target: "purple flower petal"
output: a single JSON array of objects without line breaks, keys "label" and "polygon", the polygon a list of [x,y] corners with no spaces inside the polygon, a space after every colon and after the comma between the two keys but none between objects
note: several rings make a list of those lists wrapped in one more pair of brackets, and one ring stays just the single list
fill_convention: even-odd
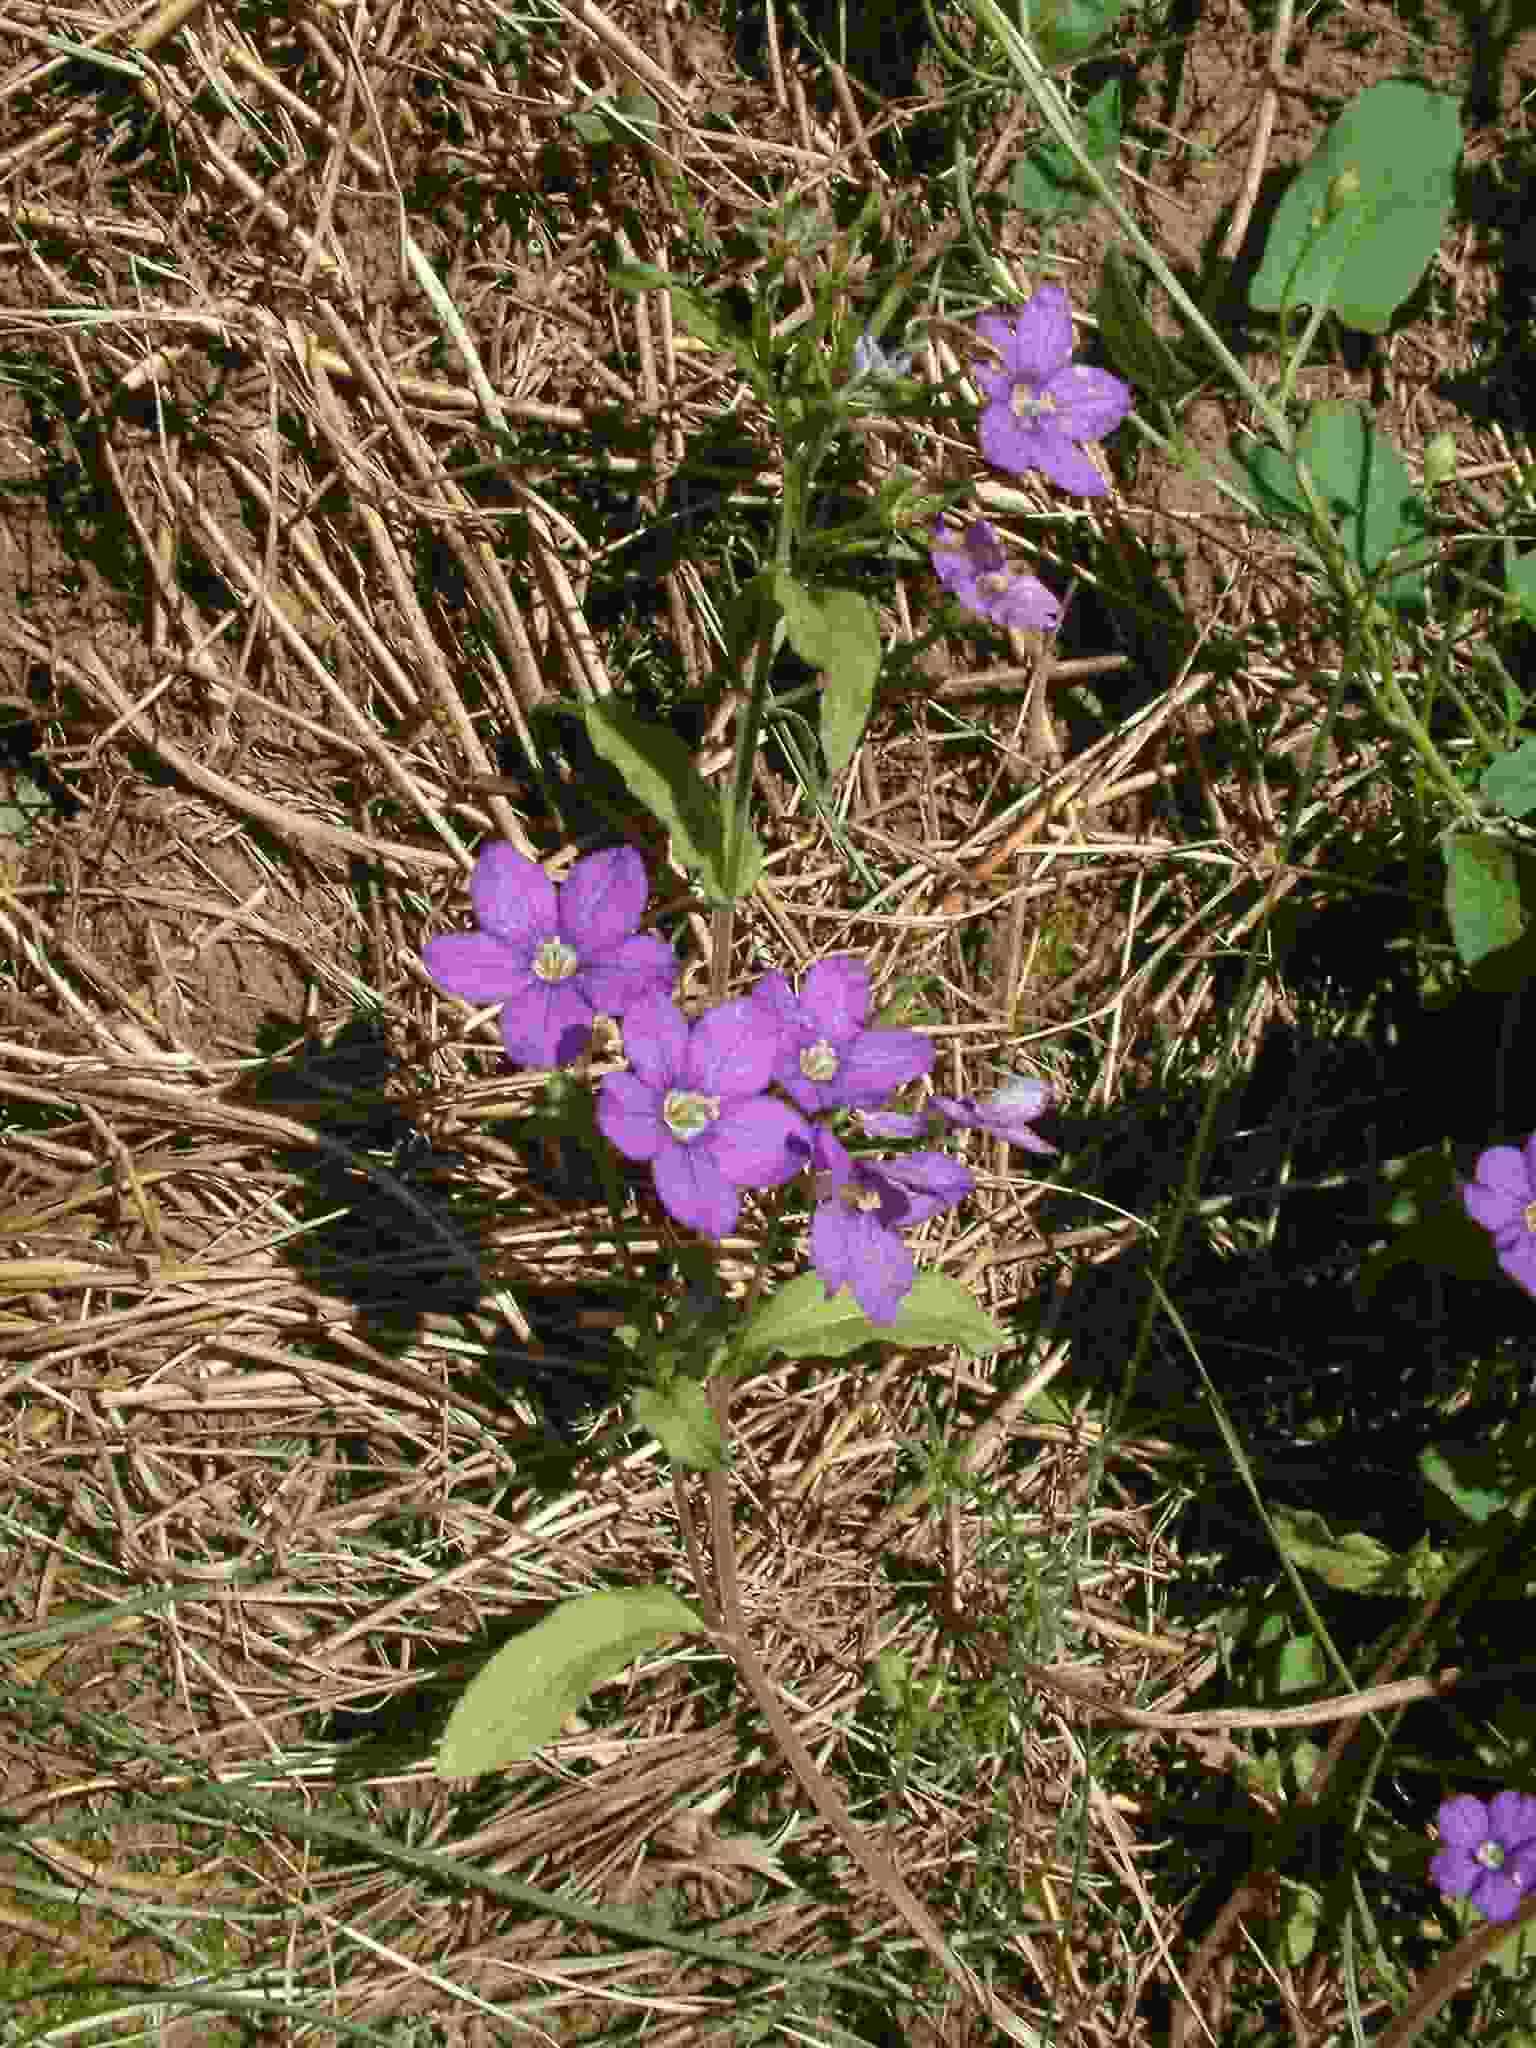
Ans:
[{"label": "purple flower petal", "polygon": [[627,846],[600,851],[576,861],[558,894],[559,932],[583,957],[605,954],[637,931],[650,887],[642,859],[634,849]]},{"label": "purple flower petal", "polygon": [[505,1003],[499,1023],[507,1055],[515,1064],[533,1067],[552,1067],[576,1061],[590,1046],[593,1009],[576,982],[545,983],[532,975],[526,993],[515,1003]]},{"label": "purple flower petal", "polygon": [[811,1126],[790,1107],[764,1095],[734,1105],[707,1136],[708,1152],[724,1178],[737,1187],[768,1188],[783,1185],[810,1162],[813,1140]]},{"label": "purple flower petal", "polygon": [[839,1139],[825,1126],[814,1126],[812,1168],[818,1178],[818,1195],[825,1191],[822,1185],[824,1179],[826,1188],[840,1189],[848,1183],[853,1175],[853,1162],[850,1155]]},{"label": "purple flower petal", "polygon": [[926,1114],[863,1110],[859,1113],[863,1129],[871,1136],[886,1139],[900,1139],[925,1135],[932,1119]]},{"label": "purple flower petal", "polygon": [[1022,1148],[1049,1156],[1057,1149],[1028,1128],[1035,1118],[1050,1108],[1053,1098],[1051,1088],[1036,1080],[1020,1076],[986,1099],[934,1096],[928,1106],[949,1124],[961,1128],[978,1128]]},{"label": "purple flower petal", "polygon": [[834,1084],[836,1106],[858,1109],[874,1108],[901,1087],[928,1074],[937,1056],[933,1041],[922,1033],[904,1029],[882,1029],[862,1032],[852,1041],[840,1061]]},{"label": "purple flower petal", "polygon": [[624,1020],[637,1004],[651,997],[669,997],[677,978],[677,959],[671,947],[660,937],[650,934],[638,934],[618,941],[600,960],[581,970],[577,978],[595,1009]]},{"label": "purple flower petal", "polygon": [[1536,1238],[1527,1231],[1522,1231],[1521,1238],[1506,1246],[1502,1245],[1497,1248],[1496,1255],[1498,1264],[1508,1277],[1529,1294],[1536,1296]]},{"label": "purple flower petal", "polygon": [[1037,288],[1015,314],[1011,333],[1001,349],[1005,366],[1019,379],[1043,386],[1072,360],[1073,334],[1070,297],[1063,287],[1048,283]]},{"label": "purple flower petal", "polygon": [[427,941],[422,950],[422,962],[434,982],[446,992],[472,1003],[483,1004],[523,999],[534,978],[525,957],[517,948],[486,932],[444,934]]},{"label": "purple flower petal", "polygon": [[1472,1905],[1490,1921],[1503,1922],[1513,1917],[1521,1902],[1521,1888],[1506,1870],[1483,1870],[1471,1889],[1470,1898]]},{"label": "purple flower petal", "polygon": [[876,1163],[860,1163],[855,1169],[857,1177],[882,1195],[882,1214],[887,1201],[899,1207],[901,1227],[915,1225],[964,1199],[974,1190],[974,1176],[968,1167],[944,1152],[920,1151]]},{"label": "purple flower petal", "polygon": [[1462,1188],[1463,1205],[1471,1219],[1491,1233],[1498,1233],[1519,1224],[1524,1203],[1522,1198],[1510,1196],[1506,1191],[1485,1186],[1472,1181]]},{"label": "purple flower petal", "polygon": [[1102,439],[1122,423],[1130,408],[1130,390],[1112,374],[1091,366],[1072,364],[1050,379],[1045,392],[1056,404],[1055,422],[1072,441],[1094,441]]},{"label": "purple flower petal", "polygon": [[1054,423],[1041,418],[1018,418],[1007,404],[993,403],[983,412],[979,429],[979,441],[983,457],[996,467],[1020,475],[1037,468],[1062,489],[1090,497],[1107,495],[1108,486],[1094,465]]},{"label": "purple flower petal", "polygon": [[717,1241],[729,1235],[735,1227],[740,1211],[740,1198],[736,1188],[724,1177],[709,1150],[697,1144],[691,1146],[674,1142],[656,1156],[652,1169],[656,1192],[664,1207],[677,1221]]},{"label": "purple flower petal", "polygon": [[1457,1847],[1443,1847],[1431,1860],[1429,1871],[1431,1879],[1446,1898],[1466,1897],[1484,1869],[1469,1849]]},{"label": "purple flower petal", "polygon": [[851,1038],[864,1028],[870,1001],[870,976],[866,963],[850,955],[836,955],[816,962],[804,976],[799,997],[799,1016],[810,1038],[825,1037],[835,1044]]},{"label": "purple flower petal", "polygon": [[653,1160],[664,1145],[674,1142],[662,1118],[662,1094],[633,1073],[617,1072],[605,1076],[599,1087],[595,1119],[601,1132],[625,1158],[643,1162]]},{"label": "purple flower petal", "polygon": [[1441,1804],[1436,1817],[1436,1824],[1442,1843],[1451,1848],[1468,1852],[1473,1851],[1489,1838],[1489,1812],[1485,1803],[1473,1795],[1457,1795]]},{"label": "purple flower petal", "polygon": [[847,1208],[839,1200],[819,1204],[811,1221],[810,1248],[813,1265],[831,1297],[846,1286],[871,1323],[882,1325],[893,1322],[915,1279],[915,1267],[911,1252],[894,1232],[882,1228],[874,1214]]},{"label": "purple flower petal", "polygon": [[1536,1798],[1513,1790],[1504,1790],[1495,1795],[1488,1806],[1488,1833],[1508,1850],[1536,1834]]},{"label": "purple flower petal", "polygon": [[477,922],[493,935],[531,950],[542,940],[558,933],[557,889],[541,867],[506,842],[497,841],[484,848],[478,858],[468,887]]},{"label": "purple flower petal", "polygon": [[1499,1146],[1485,1151],[1477,1158],[1475,1184],[1504,1197],[1512,1204],[1522,1204],[1532,1198],[1532,1178],[1522,1151],[1513,1147]]},{"label": "purple flower petal", "polygon": [[706,1012],[693,1027],[681,1073],[682,1084],[699,1092],[728,1099],[760,1094],[770,1085],[779,1048],[779,1036],[748,998],[726,1003]]},{"label": "purple flower petal", "polygon": [[689,1025],[674,1003],[662,996],[651,996],[632,1006],[624,1018],[625,1053],[634,1072],[656,1089],[663,1090],[672,1085],[681,1074],[689,1043]]}]

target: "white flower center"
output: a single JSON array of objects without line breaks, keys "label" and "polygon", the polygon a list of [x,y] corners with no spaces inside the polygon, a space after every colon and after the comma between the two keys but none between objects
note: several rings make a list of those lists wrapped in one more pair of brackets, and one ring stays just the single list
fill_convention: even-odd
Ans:
[{"label": "white flower center", "polygon": [[1505,1860],[1505,1852],[1502,1845],[1491,1839],[1481,1843],[1475,1853],[1475,1860],[1491,1870],[1501,1869]]},{"label": "white flower center", "polygon": [[1000,595],[1008,591],[1013,579],[1007,571],[991,571],[977,577],[977,589],[986,595]]},{"label": "white flower center", "polygon": [[569,979],[578,970],[579,958],[575,950],[560,938],[552,936],[540,943],[533,957],[532,970],[536,977],[547,983],[557,983]]},{"label": "white flower center", "polygon": [[666,1095],[663,1105],[663,1119],[671,1133],[682,1143],[693,1142],[720,1114],[720,1098],[683,1090],[672,1090]]},{"label": "white flower center", "polygon": [[829,1081],[837,1074],[840,1063],[835,1049],[823,1038],[802,1049],[799,1056],[799,1066],[804,1079],[814,1083],[824,1083]]},{"label": "white flower center", "polygon": [[1026,419],[1052,414],[1057,410],[1056,402],[1049,394],[1042,392],[1033,392],[1023,384],[1014,384],[1010,394],[1010,408],[1016,417]]},{"label": "white flower center", "polygon": [[1536,1200],[1524,1206],[1523,1219],[1525,1227],[1528,1233],[1536,1236]]}]

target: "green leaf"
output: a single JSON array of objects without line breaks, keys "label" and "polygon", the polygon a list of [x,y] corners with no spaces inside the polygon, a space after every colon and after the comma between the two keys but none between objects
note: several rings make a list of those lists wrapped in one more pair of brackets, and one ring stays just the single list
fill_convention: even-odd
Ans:
[{"label": "green leaf", "polygon": [[937,1348],[955,1345],[971,1357],[1001,1348],[1008,1338],[959,1284],[935,1272],[921,1272],[892,1324],[872,1325],[845,1288],[829,1298],[817,1273],[799,1275],[751,1315],[738,1339],[738,1355],[747,1363],[779,1353],[789,1357],[842,1357],[873,1341],[908,1348]]},{"label": "green leaf", "polygon": [[1035,48],[1043,64],[1050,68],[1072,63],[1081,58],[1109,35],[1123,10],[1124,0],[1037,0],[1030,17]]},{"label": "green leaf", "polygon": [[1301,303],[1333,310],[1348,327],[1380,333],[1422,279],[1438,248],[1453,206],[1462,139],[1457,99],[1400,79],[1368,87],[1338,118],[1315,154],[1285,192],[1271,226],[1262,261],[1250,289],[1250,304],[1262,311],[1287,310]]},{"label": "green leaf", "polygon": [[37,823],[48,815],[52,805],[48,793],[36,784],[24,770],[18,769],[8,775],[0,767],[0,841],[10,841],[22,846],[29,843]]},{"label": "green leaf", "polygon": [[1536,548],[1522,556],[1515,553],[1512,543],[1505,541],[1503,557],[1508,598],[1528,624],[1536,625]]},{"label": "green leaf", "polygon": [[595,1592],[566,1601],[533,1627],[499,1650],[468,1686],[452,1712],[435,1761],[440,1779],[475,1777],[521,1760],[557,1738],[565,1721],[597,1687],[669,1635],[703,1631],[700,1614],[662,1585]]},{"label": "green leaf", "polygon": [[650,1430],[674,1463],[699,1472],[716,1469],[724,1463],[724,1443],[704,1385],[699,1380],[678,1376],[664,1389],[643,1388],[635,1392],[630,1407],[635,1423]]},{"label": "green leaf", "polygon": [[[1079,166],[1061,142],[1051,139],[1035,145],[1016,164],[1008,188],[1008,197],[1015,206],[1048,222],[1084,213],[1098,196],[1084,180]],[[1081,108],[1077,118],[1078,137],[1093,166],[1113,185],[1121,133],[1121,88],[1118,80],[1112,80]]]},{"label": "green leaf", "polygon": [[1520,819],[1536,809],[1536,739],[1526,739],[1518,748],[1493,760],[1485,770],[1479,782],[1479,792],[1512,817]]},{"label": "green leaf", "polygon": [[1513,1510],[1519,1519],[1525,1519],[1532,1503],[1529,1490],[1510,1492],[1510,1482],[1518,1486],[1523,1473],[1513,1469],[1498,1449],[1477,1449],[1454,1445],[1449,1453],[1436,1446],[1428,1446],[1420,1453],[1419,1466],[1424,1482],[1449,1502],[1459,1518],[1478,1526],[1487,1523],[1498,1515]]},{"label": "green leaf", "polygon": [[1458,833],[1444,844],[1447,872],[1446,905],[1454,942],[1464,963],[1470,967],[1516,944],[1527,930],[1518,869],[1512,848],[1502,839],[1480,834]]},{"label": "green leaf", "polygon": [[671,833],[674,855],[680,864],[699,876],[702,890],[712,902],[724,904],[748,894],[761,874],[764,856],[760,842],[748,826],[744,835],[740,875],[734,878],[726,876],[728,806],[695,770],[688,749],[670,732],[652,725],[610,698],[583,707],[584,724],[595,751],[617,771],[634,797]]},{"label": "green leaf", "polygon": [[881,645],[875,609],[863,595],[845,588],[811,592],[786,571],[779,571],[773,579],[773,595],[782,610],[790,644],[801,658],[822,671],[821,738],[830,776],[838,776],[847,766],[867,724],[880,664]]},{"label": "green leaf", "polygon": [[[1423,602],[1423,567],[1434,551],[1424,540],[1426,519],[1405,464],[1393,444],[1358,407],[1338,400],[1316,405],[1297,439],[1297,460],[1306,464],[1317,492],[1333,516],[1340,541],[1362,578],[1371,579],[1399,549],[1419,547],[1376,591],[1383,601],[1416,610]],[[1267,509],[1281,521],[1308,522],[1307,501],[1293,460],[1274,447],[1246,447],[1238,454]]]},{"label": "green leaf", "polygon": [[1340,1590],[1385,1590],[1381,1582],[1398,1571],[1399,1561],[1396,1554],[1363,1531],[1354,1531],[1335,1539],[1322,1517],[1312,1511],[1271,1510],[1271,1522],[1283,1553],[1295,1564],[1315,1574],[1327,1584]]},{"label": "green leaf", "polygon": [[1192,389],[1199,379],[1153,327],[1141,301],[1122,250],[1112,245],[1105,253],[1094,311],[1103,343],[1115,369],[1140,390],[1172,403]]}]

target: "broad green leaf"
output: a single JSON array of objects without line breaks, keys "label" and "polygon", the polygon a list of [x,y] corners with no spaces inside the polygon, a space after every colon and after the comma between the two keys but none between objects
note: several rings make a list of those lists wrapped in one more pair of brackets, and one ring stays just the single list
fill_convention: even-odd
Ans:
[{"label": "broad green leaf", "polygon": [[789,1357],[841,1357],[872,1341],[907,1348],[936,1348],[954,1345],[973,1357],[999,1348],[1007,1342],[1006,1333],[993,1323],[964,1288],[941,1274],[921,1272],[892,1324],[874,1326],[845,1289],[830,1299],[819,1276],[812,1271],[795,1278],[752,1314],[738,1340],[738,1354],[746,1363],[780,1353]]},{"label": "broad green leaf", "polygon": [[1069,64],[1082,57],[1108,36],[1123,10],[1124,0],[1037,0],[1031,11],[1030,24],[1037,53],[1047,68]]},{"label": "broad green leaf", "polygon": [[[1009,183],[1008,197],[1015,206],[1047,223],[1081,214],[1095,202],[1097,195],[1084,180],[1079,167],[1062,143],[1050,138],[1035,145],[1017,163]],[[1077,118],[1078,137],[1088,158],[1110,184],[1114,184],[1121,129],[1121,88],[1118,80],[1112,80],[1081,108]]]},{"label": "broad green leaf", "polygon": [[1528,624],[1536,625],[1536,548],[1518,556],[1511,542],[1505,541],[1503,556],[1508,597]]},{"label": "broad green leaf", "polygon": [[726,875],[728,806],[696,771],[687,748],[670,732],[652,725],[610,698],[583,707],[584,724],[594,749],[618,772],[635,798],[671,833],[674,854],[680,864],[699,876],[703,891],[713,903],[724,903],[749,894],[763,870],[763,849],[749,826],[744,834],[741,873],[734,881]]},{"label": "broad green leaf", "polygon": [[1512,817],[1521,818],[1536,809],[1536,739],[1527,739],[1513,751],[1498,757],[1488,765],[1479,782],[1479,791]]},{"label": "broad green leaf", "polygon": [[1447,873],[1446,905],[1454,942],[1465,965],[1470,967],[1516,944],[1525,933],[1527,921],[1521,899],[1520,877],[1514,853],[1506,841],[1485,834],[1457,833],[1444,844]]},{"label": "broad green leaf", "polygon": [[[1414,550],[1376,592],[1383,601],[1415,610],[1423,602],[1423,567],[1434,551],[1426,541],[1423,509],[1405,465],[1394,445],[1357,406],[1339,400],[1316,405],[1297,439],[1297,459],[1305,464],[1320,498],[1332,515],[1341,543],[1363,579],[1373,578],[1400,549]],[[1246,447],[1238,455],[1271,515],[1283,521],[1307,522],[1307,502],[1294,461],[1273,447]]]},{"label": "broad green leaf", "polygon": [[521,1760],[557,1738],[565,1721],[594,1689],[668,1636],[703,1631],[701,1615],[663,1585],[600,1591],[567,1600],[532,1628],[499,1650],[468,1686],[452,1712],[435,1761],[439,1778],[475,1777]]},{"label": "broad green leaf", "polygon": [[1419,1455],[1419,1468],[1425,1483],[1446,1499],[1461,1516],[1474,1524],[1483,1524],[1510,1506],[1510,1496],[1500,1487],[1479,1482],[1472,1476],[1482,1464],[1487,1478],[1497,1479],[1492,1460],[1459,1449],[1454,1464],[1438,1446],[1428,1446]]},{"label": "broad green leaf", "polygon": [[867,723],[880,663],[881,645],[876,614],[866,597],[845,588],[812,592],[783,570],[774,577],[773,594],[782,611],[790,644],[803,660],[822,671],[821,738],[829,775],[835,777],[847,767]]},{"label": "broad green leaf", "polygon": [[724,1462],[724,1447],[717,1421],[701,1381],[679,1376],[664,1390],[648,1388],[638,1389],[632,1398],[631,1411],[635,1422],[651,1431],[673,1462],[698,1472],[716,1469]]},{"label": "broad green leaf", "polygon": [[1380,333],[1422,279],[1437,250],[1453,205],[1462,138],[1457,99],[1401,79],[1370,86],[1341,114],[1318,149],[1284,194],[1270,229],[1262,261],[1249,291],[1252,306],[1268,312],[1304,304],[1333,310],[1347,326]]},{"label": "broad green leaf", "polygon": [[1321,1516],[1309,1510],[1295,1511],[1271,1510],[1271,1522],[1283,1552],[1293,1563],[1315,1574],[1327,1584],[1341,1590],[1366,1591],[1381,1587],[1381,1582],[1397,1572],[1400,1564],[1396,1554],[1363,1531],[1352,1531],[1336,1539]]},{"label": "broad green leaf", "polygon": [[1134,284],[1124,253],[1112,245],[1105,253],[1094,311],[1103,344],[1115,369],[1142,392],[1173,402],[1192,389],[1199,379],[1153,327]]}]

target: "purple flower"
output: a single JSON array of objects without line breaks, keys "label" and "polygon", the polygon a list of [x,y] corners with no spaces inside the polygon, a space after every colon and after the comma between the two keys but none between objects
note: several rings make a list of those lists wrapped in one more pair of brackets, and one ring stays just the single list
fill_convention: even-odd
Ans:
[{"label": "purple flower", "polygon": [[1036,468],[1062,488],[1089,497],[1105,495],[1107,487],[1097,469],[1077,444],[1101,439],[1122,421],[1131,406],[1130,388],[1106,371],[1072,363],[1073,340],[1070,301],[1061,286],[1043,285],[1010,317],[1000,311],[979,315],[975,331],[1001,355],[1001,367],[979,366],[975,378],[988,399],[980,423],[980,448],[988,462],[1017,475]]},{"label": "purple flower", "polygon": [[1500,1792],[1487,1804],[1470,1794],[1447,1799],[1438,1809],[1437,1824],[1442,1846],[1430,1863],[1430,1877],[1447,1899],[1468,1897],[1472,1906],[1492,1922],[1511,1919],[1536,1879],[1536,1798],[1511,1791]]},{"label": "purple flower", "polygon": [[1478,1157],[1475,1178],[1461,1187],[1462,1202],[1470,1217],[1493,1236],[1499,1267],[1525,1291],[1536,1296],[1536,1134],[1521,1148],[1498,1146],[1485,1151]]},{"label": "purple flower", "polygon": [[798,999],[782,974],[764,975],[748,998],[776,1026],[779,1047],[773,1077],[806,1114],[814,1116],[840,1108],[868,1108],[886,1100],[895,1090],[929,1072],[936,1055],[932,1042],[923,1033],[902,1029],[867,1029],[865,1024],[870,998],[868,966],[851,956],[834,956],[815,964],[805,976]]},{"label": "purple flower", "polygon": [[934,1096],[916,1113],[868,1112],[861,1118],[866,1129],[874,1136],[889,1138],[920,1136],[936,1124],[956,1128],[979,1128],[1016,1146],[1041,1154],[1052,1155],[1058,1149],[1037,1135],[1029,1126],[1052,1106],[1052,1090],[1040,1081],[1019,1076],[987,1098]]},{"label": "purple flower", "polygon": [[962,531],[941,518],[933,529],[932,557],[936,573],[961,604],[972,612],[1006,628],[1054,631],[1061,621],[1063,607],[1044,584],[1023,570],[1012,570],[994,528],[984,519],[973,519]]},{"label": "purple flower", "polygon": [[447,992],[476,1004],[503,1003],[501,1031],[508,1056],[519,1065],[549,1067],[575,1059],[586,1049],[595,1011],[622,1018],[638,1001],[670,991],[677,973],[674,953],[660,937],[636,934],[649,888],[643,863],[636,851],[623,846],[578,859],[562,886],[506,842],[493,842],[480,853],[470,881],[470,896],[480,930],[434,937],[423,947],[422,961],[434,981]]},{"label": "purple flower", "polygon": [[846,1286],[871,1323],[881,1325],[894,1321],[915,1280],[913,1255],[898,1234],[962,1200],[974,1187],[974,1178],[964,1164],[938,1152],[919,1152],[881,1162],[855,1161],[829,1130],[817,1129],[813,1159],[817,1198],[810,1234],[811,1259],[830,1296]]},{"label": "purple flower", "polygon": [[664,1207],[676,1220],[714,1240],[727,1236],[737,1223],[740,1188],[780,1186],[804,1166],[812,1154],[812,1133],[802,1116],[765,1093],[772,1080],[779,1039],[771,1018],[754,1002],[743,998],[708,1011],[691,1025],[665,997],[652,997],[633,1007],[625,1017],[625,1047],[631,1070],[607,1075],[600,1085],[596,1116],[600,1130],[627,1159],[651,1162],[656,1191]]}]

